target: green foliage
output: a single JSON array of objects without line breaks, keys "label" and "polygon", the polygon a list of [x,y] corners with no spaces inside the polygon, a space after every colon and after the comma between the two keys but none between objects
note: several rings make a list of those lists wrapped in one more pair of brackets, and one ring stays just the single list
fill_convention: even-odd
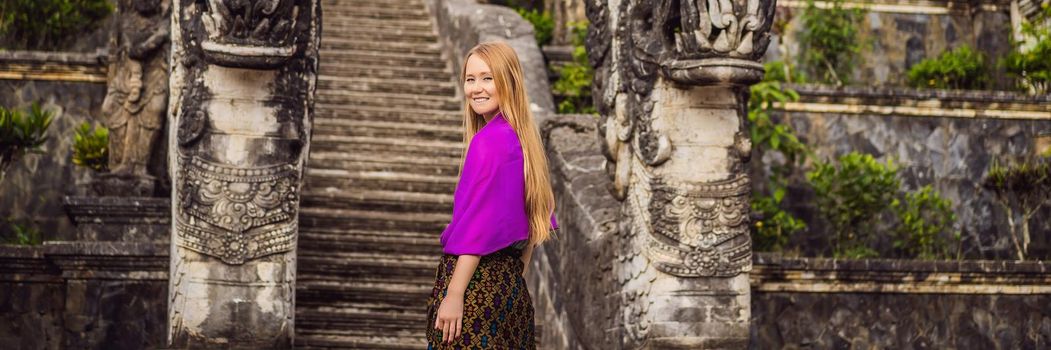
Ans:
[{"label": "green foliage", "polygon": [[781,251],[788,242],[791,236],[807,227],[805,222],[793,216],[780,207],[786,192],[784,187],[776,187],[770,195],[757,195],[752,198],[751,205],[752,211],[759,214],[762,218],[753,222],[753,248],[758,251]]},{"label": "green foliage", "polygon": [[551,68],[560,75],[558,79],[553,85],[553,91],[557,94],[566,97],[558,106],[558,113],[596,113],[591,97],[591,86],[593,82],[593,71],[588,59],[587,53],[584,43],[587,31],[587,22],[577,22],[572,25],[574,33],[573,46],[573,61],[561,67],[555,66]]},{"label": "green foliage", "polygon": [[1028,253],[1031,236],[1029,221],[1047,201],[1051,194],[1051,161],[1047,158],[1017,160],[1005,166],[994,160],[983,182],[983,186],[988,190],[992,191],[997,201],[1005,211],[1010,231],[1009,237],[1014,246],[1018,260],[1025,260]]},{"label": "green foliage", "polygon": [[750,135],[753,146],[761,152],[777,152],[783,154],[786,163],[772,166],[767,186],[768,194],[757,193],[752,199],[751,204],[752,211],[760,215],[760,219],[755,221],[752,227],[755,249],[761,251],[780,251],[792,235],[806,228],[806,223],[787,212],[781,206],[786,193],[787,179],[798,164],[802,163],[811,152],[809,148],[798,139],[790,126],[773,120],[770,114],[775,104],[798,100],[798,93],[791,89],[784,89],[778,79],[786,75],[778,76],[778,72],[783,72],[785,67],[773,62],[766,65],[767,75],[763,81],[751,87],[748,114]]},{"label": "green foliage", "polygon": [[108,172],[108,152],[109,132],[107,128],[100,126],[93,127],[90,123],[84,121],[75,132],[73,147],[73,164],[97,171]]},{"label": "green foliage", "polygon": [[900,189],[900,182],[897,177],[897,169],[889,160],[885,163],[878,162],[870,155],[853,152],[838,158],[838,166],[829,162],[816,162],[814,169],[805,174],[815,192],[815,205],[832,231],[829,238],[834,257],[852,258],[869,257],[872,250],[862,248],[868,246],[875,234],[875,224]]},{"label": "green foliage", "polygon": [[960,231],[953,231],[955,215],[952,211],[950,201],[942,197],[928,185],[915,192],[906,193],[903,199],[895,199],[891,205],[899,221],[895,231],[896,235],[893,245],[897,249],[903,252],[905,257],[925,259],[949,259],[953,257],[952,247],[958,247],[960,239]]},{"label": "green foliage", "polygon": [[843,9],[844,0],[833,0],[825,2],[832,5],[828,8],[819,8],[813,0],[807,0],[807,5],[802,15],[801,19],[804,29],[800,38],[802,53],[802,65],[807,69],[809,77],[815,77],[822,82],[840,85],[846,84],[850,71],[854,68],[858,55],[863,45],[858,36],[858,26],[862,21],[865,12],[859,8],[849,9]]},{"label": "green foliage", "polygon": [[8,243],[19,245],[40,245],[42,242],[42,236],[38,228],[32,226],[14,223],[11,223],[10,227],[13,233],[13,237],[9,238]]},{"label": "green foliage", "polygon": [[76,36],[92,30],[98,26],[104,18],[115,10],[109,0],[2,0],[0,4],[0,36],[4,44],[14,49],[51,49]]},{"label": "green foliage", "polygon": [[785,62],[779,60],[769,62],[764,65],[765,73],[763,81],[766,82],[801,83],[805,83],[806,81],[805,77],[801,72],[791,65]]},{"label": "green foliage", "polygon": [[1032,22],[1022,23],[1022,32],[1027,38],[1026,42],[1031,42],[1033,46],[1023,51],[1021,47],[1023,43],[1015,43],[1016,49],[1007,55],[1003,62],[1004,66],[1009,73],[1019,78],[1023,86],[1038,94],[1051,93],[1051,27],[1044,25],[1037,25],[1033,23],[1051,23],[1051,6],[1044,2],[1042,13]]},{"label": "green foliage", "polygon": [[549,44],[553,38],[554,22],[551,16],[547,11],[529,10],[522,8],[517,8],[516,10],[522,17],[533,25],[536,39],[538,45],[543,46]]},{"label": "green foliage", "polygon": [[926,59],[911,67],[907,74],[909,86],[919,88],[954,89],[982,89],[988,84],[988,71],[983,55],[973,50],[968,46],[964,45],[950,51],[944,52],[934,59]]},{"label": "green foliage", "polygon": [[20,111],[0,107],[0,181],[1,183],[9,166],[20,159],[29,152],[37,153],[41,152],[40,148],[48,139],[46,132],[52,122],[53,114],[42,109],[39,104],[35,103],[30,108],[28,115]]}]

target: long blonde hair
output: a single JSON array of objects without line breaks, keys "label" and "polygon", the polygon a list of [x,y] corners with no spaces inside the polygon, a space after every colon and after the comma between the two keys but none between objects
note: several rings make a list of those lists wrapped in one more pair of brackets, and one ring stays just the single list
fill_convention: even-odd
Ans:
[{"label": "long blonde hair", "polygon": [[[554,209],[554,197],[549,178],[547,158],[541,140],[540,134],[529,108],[523,72],[516,53],[510,46],[503,42],[488,42],[479,44],[471,49],[464,58],[464,66],[461,71],[460,82],[462,87],[466,78],[466,65],[471,56],[476,55],[488,65],[493,75],[499,102],[499,109],[505,119],[513,128],[521,144],[524,162],[526,209],[529,222],[529,233],[530,243],[538,245],[550,238],[550,218]],[[464,146],[465,154],[473,137],[485,123],[484,117],[474,112],[470,106],[469,98],[465,93],[463,112]]]}]

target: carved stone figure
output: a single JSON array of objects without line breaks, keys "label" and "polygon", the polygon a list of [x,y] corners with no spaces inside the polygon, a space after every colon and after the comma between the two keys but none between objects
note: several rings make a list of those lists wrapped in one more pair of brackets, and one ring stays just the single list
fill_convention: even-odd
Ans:
[{"label": "carved stone figure", "polygon": [[775,8],[774,0],[600,0],[587,2],[587,16],[592,24],[587,43],[589,57],[596,73],[593,95],[601,117],[600,130],[614,197],[624,201],[620,226],[626,250],[615,272],[621,284],[626,348],[746,348],[748,343],[749,293],[747,272],[751,269],[751,242],[749,234],[750,186],[745,165],[752,150],[746,127],[748,86],[762,80],[763,68],[759,61],[769,41],[768,33]]},{"label": "carved stone figure", "polygon": [[173,218],[169,314],[169,342],[172,347],[204,347],[287,348],[291,346],[294,313],[295,251],[298,227],[299,193],[308,148],[317,71],[320,30],[320,6],[318,0],[174,0],[172,39],[173,51],[171,125],[171,155]]},{"label": "carved stone figure", "polygon": [[[110,51],[107,84],[107,94],[101,107],[103,124],[110,130],[109,151],[109,167],[111,174],[125,178],[153,178],[148,172],[147,165],[153,150],[157,149],[167,109],[168,93],[168,63],[170,14],[170,0],[122,0],[118,2],[118,10],[110,40]],[[105,193],[110,194],[125,194],[152,195],[152,188],[131,191],[144,193]]]}]

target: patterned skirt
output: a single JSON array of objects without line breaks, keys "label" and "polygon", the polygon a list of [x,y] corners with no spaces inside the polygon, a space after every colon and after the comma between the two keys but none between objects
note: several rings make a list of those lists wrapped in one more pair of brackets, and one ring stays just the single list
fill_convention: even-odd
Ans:
[{"label": "patterned skirt", "polygon": [[435,285],[428,303],[427,333],[428,349],[526,349],[531,350],[535,349],[534,326],[534,311],[523,275],[523,265],[520,259],[521,250],[509,247],[495,253],[483,256],[465,291],[463,325],[460,336],[451,344],[445,344],[441,341],[442,331],[434,328],[437,312],[441,302],[447,292],[447,285],[451,280],[457,256],[444,254],[437,269]]}]

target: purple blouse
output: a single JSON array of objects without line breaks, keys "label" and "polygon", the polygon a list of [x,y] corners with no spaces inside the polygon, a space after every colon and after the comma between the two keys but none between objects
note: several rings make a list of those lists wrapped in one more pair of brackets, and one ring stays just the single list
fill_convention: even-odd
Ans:
[{"label": "purple blouse", "polygon": [[[498,251],[519,241],[528,239],[529,229],[525,200],[524,161],[520,142],[511,125],[499,113],[476,133],[470,142],[461,173],[454,195],[452,219],[442,234],[440,240],[445,253],[455,255],[485,255]],[[551,229],[559,228],[552,213]]]}]

